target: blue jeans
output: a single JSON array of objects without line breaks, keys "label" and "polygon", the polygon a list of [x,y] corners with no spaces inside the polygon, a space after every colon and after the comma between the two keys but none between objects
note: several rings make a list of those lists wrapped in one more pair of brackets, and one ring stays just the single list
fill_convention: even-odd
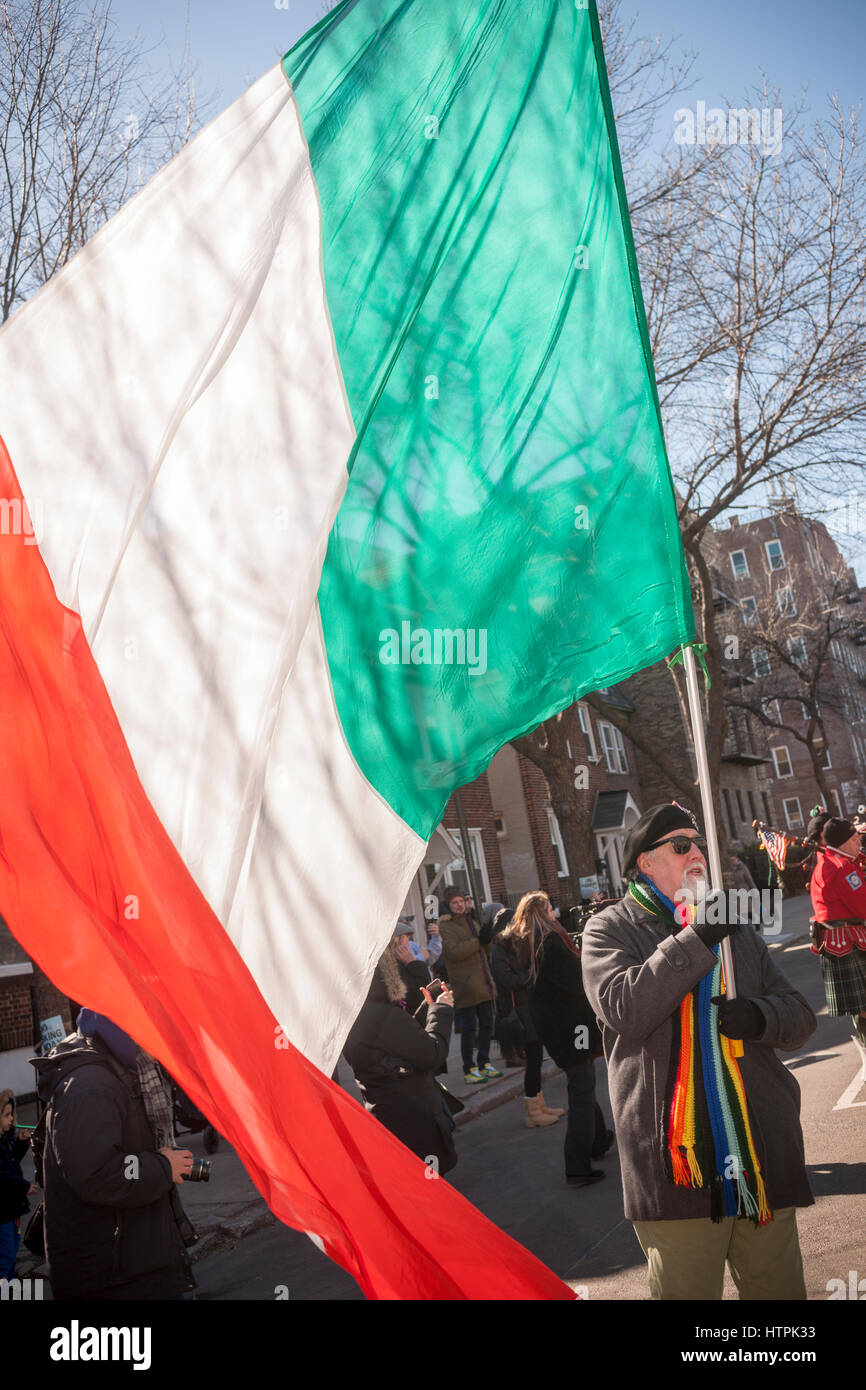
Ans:
[{"label": "blue jeans", "polygon": [[14,1221],[0,1223],[0,1278],[10,1279],[14,1278],[18,1248],[20,1244],[20,1232],[18,1223]]},{"label": "blue jeans", "polygon": [[566,1069],[568,1104],[564,1150],[566,1177],[586,1176],[591,1170],[591,1153],[596,1127],[594,1092],[595,1075],[593,1060],[587,1058]]},{"label": "blue jeans", "polygon": [[455,1010],[455,1021],[459,1020],[461,1028],[461,1048],[464,1072],[468,1072],[475,1064],[473,1060],[477,1038],[477,1066],[484,1067],[489,1060],[489,1051],[494,1025],[494,1008],[491,999],[466,1008]]}]

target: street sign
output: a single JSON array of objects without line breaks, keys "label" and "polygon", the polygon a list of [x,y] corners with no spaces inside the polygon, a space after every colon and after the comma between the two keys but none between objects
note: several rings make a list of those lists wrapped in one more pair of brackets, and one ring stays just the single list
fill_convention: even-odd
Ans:
[{"label": "street sign", "polygon": [[60,1016],[54,1016],[48,1019],[40,1021],[40,1030],[42,1042],[42,1054],[46,1055],[52,1048],[66,1037],[66,1030]]}]

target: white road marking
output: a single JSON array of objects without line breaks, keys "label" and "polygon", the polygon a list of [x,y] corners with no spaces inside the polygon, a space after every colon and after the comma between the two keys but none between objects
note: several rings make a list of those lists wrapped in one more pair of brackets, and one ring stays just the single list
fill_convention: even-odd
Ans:
[{"label": "white road marking", "polygon": [[866,1107],[866,1101],[855,1101],[854,1098],[864,1085],[864,1078],[861,1068],[857,1074],[833,1108],[835,1110],[839,1110],[847,1108],[854,1108],[860,1106]]}]

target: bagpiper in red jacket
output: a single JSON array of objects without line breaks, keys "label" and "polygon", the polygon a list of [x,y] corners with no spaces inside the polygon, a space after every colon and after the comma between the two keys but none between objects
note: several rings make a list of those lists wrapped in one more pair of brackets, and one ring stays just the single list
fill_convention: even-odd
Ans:
[{"label": "bagpiper in red jacket", "polygon": [[[821,923],[846,922],[844,926],[828,927],[824,932],[823,947],[826,953],[836,956],[846,956],[854,948],[866,951],[866,857],[859,855],[854,859],[838,849],[829,848],[818,854],[818,862],[811,879],[810,889],[815,919]],[[814,944],[811,949],[817,953]]]}]

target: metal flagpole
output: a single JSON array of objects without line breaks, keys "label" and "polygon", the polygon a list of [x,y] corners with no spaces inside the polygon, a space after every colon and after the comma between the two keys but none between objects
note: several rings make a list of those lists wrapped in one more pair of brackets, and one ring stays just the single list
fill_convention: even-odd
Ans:
[{"label": "metal flagpole", "polygon": [[[693,648],[687,645],[683,650],[684,666],[697,769],[708,849],[711,888],[721,890],[724,886],[704,733],[704,725],[697,678],[696,666]],[[727,997],[732,999],[736,997],[733,961],[730,937],[725,937],[720,944],[720,953],[725,976]],[[737,1055],[742,1055],[742,1043],[737,1041],[734,1045]]]}]

